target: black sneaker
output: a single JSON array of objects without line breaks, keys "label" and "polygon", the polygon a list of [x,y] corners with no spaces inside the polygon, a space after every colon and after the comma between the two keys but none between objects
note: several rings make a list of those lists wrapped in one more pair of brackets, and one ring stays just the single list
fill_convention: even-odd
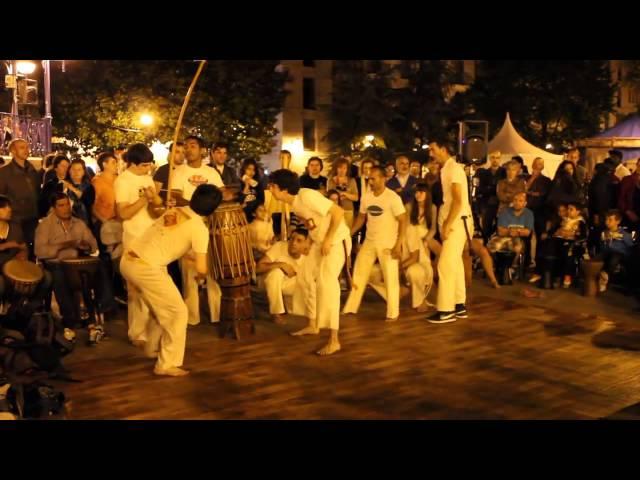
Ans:
[{"label": "black sneaker", "polygon": [[456,312],[437,312],[426,319],[431,323],[447,323],[456,321]]},{"label": "black sneaker", "polygon": [[466,308],[464,304],[456,304],[455,309],[455,317],[458,318],[468,318],[467,312]]}]

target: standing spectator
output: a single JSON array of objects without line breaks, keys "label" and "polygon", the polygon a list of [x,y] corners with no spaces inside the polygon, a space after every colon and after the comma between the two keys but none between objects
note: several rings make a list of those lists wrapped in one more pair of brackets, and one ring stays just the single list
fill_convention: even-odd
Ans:
[{"label": "standing spectator", "polygon": [[323,168],[323,161],[318,157],[316,156],[309,158],[306,171],[300,178],[300,184],[301,188],[308,188],[319,191],[323,194],[326,194],[328,181],[327,177],[321,175]]},{"label": "standing spectator", "polygon": [[514,198],[517,193],[522,193],[526,192],[526,183],[523,178],[519,177],[520,165],[517,161],[512,160],[506,164],[506,178],[501,180],[498,182],[496,191],[499,202],[498,213],[509,207]]},{"label": "standing spectator", "polygon": [[219,173],[225,186],[228,187],[235,187],[240,188],[241,182],[236,173],[235,170],[226,163],[228,159],[228,145],[222,142],[218,142],[212,145],[210,157],[212,161],[210,165],[213,168]]},{"label": "standing spectator", "polygon": [[504,168],[500,166],[501,151],[494,151],[489,154],[490,167],[478,169],[475,176],[477,180],[476,201],[479,208],[480,226],[483,238],[487,240],[495,230],[495,225],[499,203],[497,195],[497,186],[498,182],[506,177],[506,172]]},{"label": "standing spectator", "polygon": [[532,173],[526,183],[527,199],[527,206],[533,212],[534,218],[534,229],[537,239],[544,232],[546,221],[550,214],[546,203],[547,197],[550,191],[552,182],[551,179],[543,174],[544,166],[544,159],[538,157],[533,160],[532,167]]},{"label": "standing spectator", "polygon": [[354,217],[354,203],[359,200],[357,184],[355,180],[349,176],[349,163],[347,159],[342,158],[334,161],[332,167],[329,179],[327,183],[327,188],[338,192],[340,201],[340,205],[344,211],[344,219],[350,230],[353,223]]},{"label": "standing spectator", "polygon": [[258,164],[255,159],[249,158],[244,160],[240,170],[241,180],[243,184],[243,188],[241,192],[243,199],[243,210],[249,223],[253,221],[257,207],[264,204],[265,196],[261,178],[258,172]]},{"label": "standing spectator", "polygon": [[76,159],[71,162],[65,187],[72,202],[72,214],[81,220],[93,231],[92,224],[92,218],[93,206],[95,199],[95,191],[88,176],[85,163],[80,160]]},{"label": "standing spectator", "polygon": [[67,179],[70,162],[66,156],[62,154],[57,154],[52,161],[52,167],[44,176],[42,191],[40,198],[39,213],[40,218],[47,216],[51,207],[51,203],[50,202],[52,194],[59,191],[67,193],[65,183]]},{"label": "standing spectator", "polygon": [[13,221],[21,225],[24,239],[32,255],[36,227],[38,223],[38,210],[40,194],[40,176],[28,159],[31,150],[27,141],[20,138],[10,141],[9,150],[13,161],[0,169],[0,193],[8,197],[12,205],[12,214]]},{"label": "standing spectator", "polygon": [[623,216],[623,224],[634,230],[638,230],[640,227],[640,197],[640,159],[639,159],[634,173],[626,177],[620,182],[617,206]]},{"label": "standing spectator", "polygon": [[407,156],[401,155],[395,159],[395,165],[396,173],[394,177],[387,181],[386,186],[400,196],[404,204],[408,203],[411,199],[413,195],[413,189],[418,180],[414,177],[410,175],[410,162]]},{"label": "standing spectator", "polygon": [[576,171],[573,162],[565,160],[558,167],[554,177],[550,192],[547,198],[548,204],[555,212],[561,204],[567,204],[570,202],[580,202],[582,199],[580,188],[576,176]]},{"label": "standing spectator", "polygon": [[[167,158],[167,163],[159,167],[154,174],[153,177],[156,187],[156,191],[158,191],[162,199],[166,201],[169,175],[169,165],[171,152],[174,147],[172,143],[169,147],[169,154]],[[185,147],[183,142],[176,142],[174,156],[174,170],[183,164],[185,159]]]}]

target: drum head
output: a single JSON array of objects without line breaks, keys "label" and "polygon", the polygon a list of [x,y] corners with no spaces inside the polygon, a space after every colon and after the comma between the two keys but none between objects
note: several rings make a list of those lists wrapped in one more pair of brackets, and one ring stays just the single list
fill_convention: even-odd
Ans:
[{"label": "drum head", "polygon": [[34,282],[39,282],[43,277],[43,273],[40,267],[34,263],[28,261],[14,259],[4,263],[3,272],[7,277],[16,281],[29,283]]}]

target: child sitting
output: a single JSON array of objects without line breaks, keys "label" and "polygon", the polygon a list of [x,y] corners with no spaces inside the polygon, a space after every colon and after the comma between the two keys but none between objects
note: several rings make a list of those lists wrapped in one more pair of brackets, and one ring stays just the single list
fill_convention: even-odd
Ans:
[{"label": "child sitting", "polygon": [[274,243],[274,234],[272,221],[264,205],[259,205],[255,212],[255,219],[248,225],[251,245],[252,249],[253,248],[255,260],[258,261],[269,249]]},{"label": "child sitting", "polygon": [[605,292],[608,284],[610,275],[614,273],[619,264],[625,259],[629,259],[633,245],[632,235],[619,226],[623,216],[619,210],[611,210],[606,213],[605,222],[606,228],[601,234],[601,239],[600,252],[596,258],[604,262],[604,266],[599,277],[599,288],[600,292]]},{"label": "child sitting", "polygon": [[562,220],[560,226],[553,235],[553,239],[556,245],[557,259],[558,264],[563,280],[563,287],[568,288],[572,282],[572,274],[575,273],[575,266],[576,258],[581,257],[584,251],[584,244],[587,238],[587,224],[582,216],[577,202],[571,202],[567,204],[567,214]]}]

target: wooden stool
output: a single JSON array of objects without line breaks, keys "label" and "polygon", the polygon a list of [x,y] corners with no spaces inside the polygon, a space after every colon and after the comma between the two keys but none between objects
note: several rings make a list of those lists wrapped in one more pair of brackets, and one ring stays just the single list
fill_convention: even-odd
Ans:
[{"label": "wooden stool", "polygon": [[599,290],[598,285],[598,277],[604,265],[603,261],[591,259],[587,260],[583,259],[581,263],[581,267],[583,275],[583,295],[586,296],[592,297],[597,295]]}]

